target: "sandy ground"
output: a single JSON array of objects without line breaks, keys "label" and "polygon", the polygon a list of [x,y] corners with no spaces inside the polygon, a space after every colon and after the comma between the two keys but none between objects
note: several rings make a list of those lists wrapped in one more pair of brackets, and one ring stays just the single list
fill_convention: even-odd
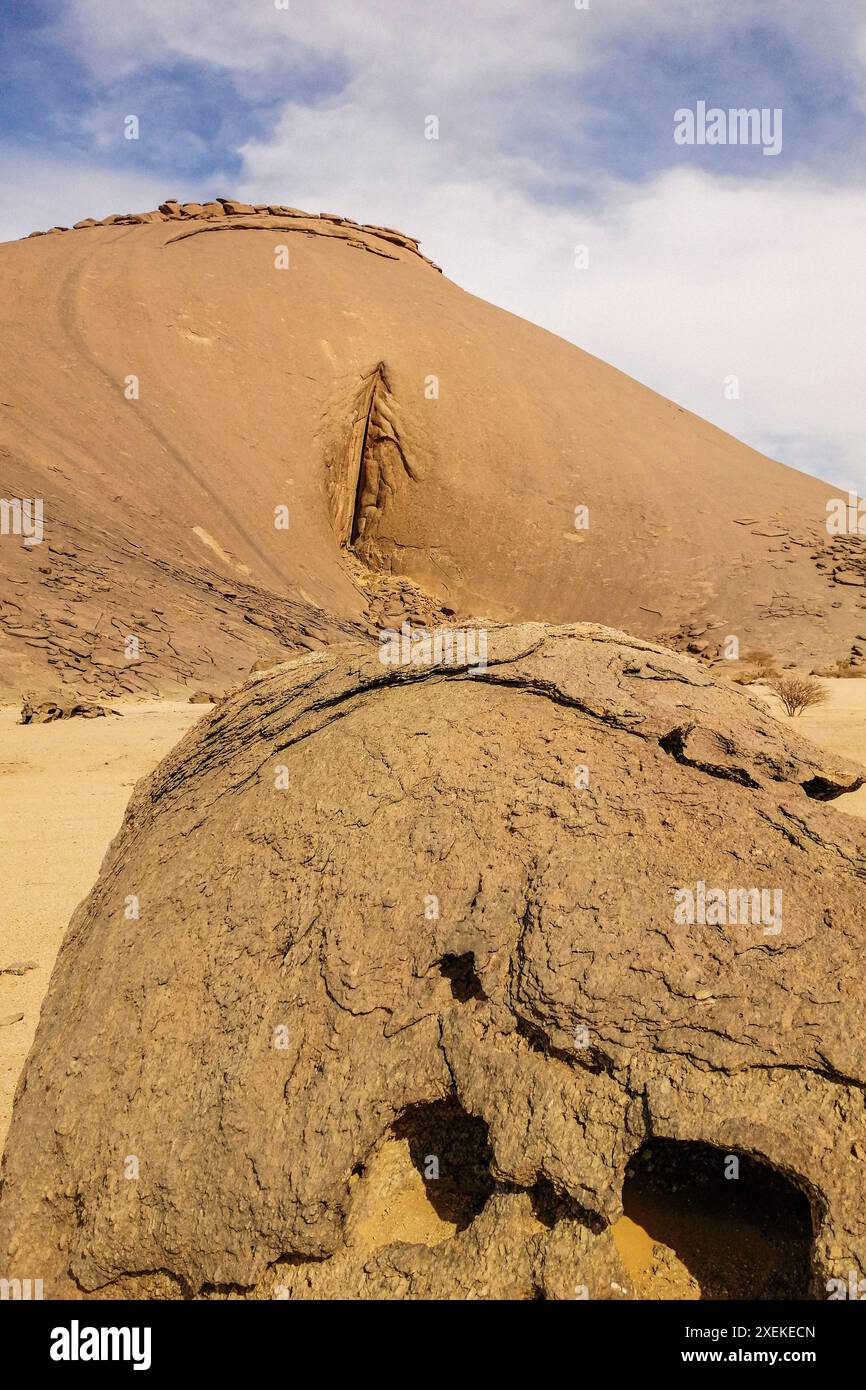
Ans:
[{"label": "sandy ground", "polygon": [[0,1142],[5,1143],[15,1086],[34,1035],[40,1009],[59,946],[73,910],[92,886],[109,843],[119,828],[134,782],[152,769],[209,706],[167,702],[113,703],[123,717],[66,720],[44,725],[18,725],[19,708],[0,707],[0,879],[4,888],[0,913],[0,972],[12,965],[36,965],[20,974],[0,973]]},{"label": "sandy ground", "polygon": [[[119,827],[134,782],[151,770],[208,707],[173,701],[115,703],[123,718],[63,721],[48,725],[19,726],[18,708],[0,707],[0,872],[5,889],[0,927],[0,1146],[5,1141],[15,1087],[34,1034],[41,1004],[62,937],[73,910],[93,884],[108,845]],[[710,1228],[703,1232],[701,1211],[679,1217],[683,1233],[663,1240],[648,1214],[634,1210],[617,1224],[613,1233],[635,1290],[642,1297],[697,1298],[701,1292],[689,1259],[690,1248],[714,1237]],[[407,1163],[397,1163],[395,1145],[385,1147],[380,1161],[388,1170],[388,1181],[378,1185],[388,1196],[359,1211],[354,1243],[369,1247],[381,1242],[383,1221],[392,1239],[395,1225],[403,1238],[435,1243],[454,1229],[428,1207],[420,1180]],[[791,721],[796,730],[825,748],[866,763],[866,680],[827,680],[828,702]],[[837,801],[837,808],[866,817],[866,787]],[[751,688],[787,723],[777,700],[764,687]],[[33,963],[20,974],[1,973]]]},{"label": "sandy ground", "polygon": [[[765,700],[772,712],[784,723],[819,746],[866,765],[866,678],[856,679],[825,679],[820,682],[828,695],[828,703],[814,707],[791,719],[786,716],[777,697],[761,684],[750,687],[750,692]],[[844,795],[833,803],[835,809],[866,817],[866,785],[854,793]]]}]

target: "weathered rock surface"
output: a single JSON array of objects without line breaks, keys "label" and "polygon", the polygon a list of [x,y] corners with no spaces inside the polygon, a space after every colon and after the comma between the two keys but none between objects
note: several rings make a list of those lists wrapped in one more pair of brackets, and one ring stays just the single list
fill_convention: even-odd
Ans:
[{"label": "weathered rock surface", "polygon": [[119,715],[119,711],[109,709],[100,705],[85,702],[71,701],[63,704],[52,701],[34,705],[26,696],[23,702],[19,720],[20,724],[43,724],[71,718],[90,718],[105,717],[109,714]]},{"label": "weathered rock surface", "polygon": [[[363,645],[319,651],[256,676],[207,715],[134,795],[92,894],[75,913],[57,963],[13,1114],[0,1196],[0,1265],[7,1277],[44,1276],[46,1296],[465,1297],[621,1297],[626,1283],[611,1238],[628,1160],[649,1137],[698,1141],[758,1158],[792,1179],[813,1205],[815,1281],[865,1270],[866,1051],[860,1019],[866,950],[864,826],[838,809],[861,776],[788,733],[742,690],[719,684],[694,660],[602,627],[491,629],[487,667],[385,666]],[[418,1180],[449,1226],[444,1238],[394,1240],[367,1210],[396,1145],[412,1155]],[[763,922],[677,924],[674,895],[701,882],[712,888],[780,891],[783,908],[777,934]]]}]

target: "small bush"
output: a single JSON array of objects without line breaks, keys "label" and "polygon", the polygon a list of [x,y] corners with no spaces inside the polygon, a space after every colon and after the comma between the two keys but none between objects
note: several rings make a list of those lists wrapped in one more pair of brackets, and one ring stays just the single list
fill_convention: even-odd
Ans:
[{"label": "small bush", "polygon": [[772,652],[762,649],[751,649],[745,653],[745,661],[751,666],[755,668],[756,674],[755,679],[768,679],[776,674],[776,659]]},{"label": "small bush", "polygon": [[806,709],[825,702],[829,696],[818,681],[810,676],[792,675],[777,675],[768,681],[769,686],[780,699],[789,717],[799,715]]}]

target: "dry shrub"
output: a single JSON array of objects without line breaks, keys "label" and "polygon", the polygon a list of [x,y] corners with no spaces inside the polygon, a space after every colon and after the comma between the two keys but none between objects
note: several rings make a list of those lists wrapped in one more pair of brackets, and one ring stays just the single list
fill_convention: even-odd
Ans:
[{"label": "dry shrub", "polygon": [[751,649],[745,653],[745,661],[756,670],[755,679],[768,679],[776,675],[776,659],[772,652],[762,649]]},{"label": "dry shrub", "polygon": [[780,699],[789,717],[801,714],[805,709],[826,702],[828,695],[818,680],[811,677],[793,674],[791,675],[776,675],[768,681],[769,686]]}]

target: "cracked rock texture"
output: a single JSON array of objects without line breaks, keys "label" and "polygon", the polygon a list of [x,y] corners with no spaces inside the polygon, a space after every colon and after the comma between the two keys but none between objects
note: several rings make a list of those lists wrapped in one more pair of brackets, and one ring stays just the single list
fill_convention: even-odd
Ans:
[{"label": "cracked rock texture", "polygon": [[[259,675],[206,716],[135,793],[94,889],[70,922],[15,1104],[0,1196],[0,1265],[7,1277],[44,1277],[46,1296],[461,1297],[622,1297],[626,1283],[611,1237],[628,1160],[649,1137],[699,1141],[756,1157],[789,1177],[812,1202],[815,1282],[866,1269],[864,1047],[860,1008],[866,951],[864,826],[838,809],[861,776],[781,728],[743,691],[718,683],[692,659],[600,626],[492,628],[487,667],[385,667],[362,645],[322,650]],[[758,924],[676,925],[674,892],[702,881],[711,887],[781,890],[784,922],[775,936]],[[396,1152],[412,1155],[415,1186],[440,1212],[415,1238],[375,1216],[376,1200],[397,1202]]]}]

